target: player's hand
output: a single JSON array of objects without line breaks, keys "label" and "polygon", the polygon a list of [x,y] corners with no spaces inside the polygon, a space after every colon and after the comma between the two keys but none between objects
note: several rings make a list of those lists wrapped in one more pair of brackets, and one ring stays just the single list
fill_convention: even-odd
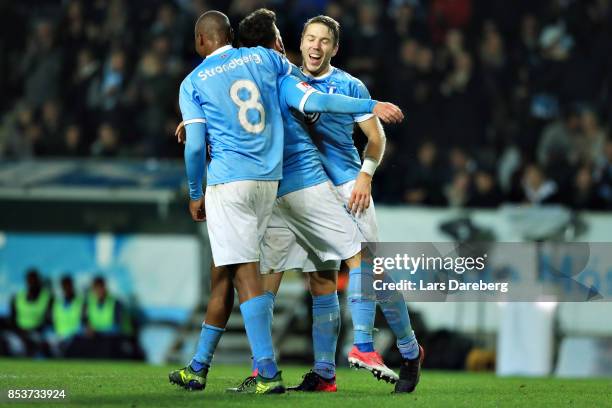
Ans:
[{"label": "player's hand", "polygon": [[357,177],[348,205],[349,210],[354,214],[358,214],[364,211],[369,208],[371,197],[371,188],[372,176],[364,172],[360,172]]},{"label": "player's hand", "polygon": [[177,142],[180,143],[184,144],[186,139],[185,134],[185,128],[184,123],[182,120],[178,125],[175,131],[175,135],[177,139]]},{"label": "player's hand", "polygon": [[391,103],[385,102],[377,102],[373,110],[373,114],[386,123],[397,123],[401,122],[404,118],[403,113],[399,107]]},{"label": "player's hand", "polygon": [[193,220],[197,222],[202,222],[206,220],[205,208],[204,201],[203,197],[197,200],[190,200],[189,205],[189,211]]}]

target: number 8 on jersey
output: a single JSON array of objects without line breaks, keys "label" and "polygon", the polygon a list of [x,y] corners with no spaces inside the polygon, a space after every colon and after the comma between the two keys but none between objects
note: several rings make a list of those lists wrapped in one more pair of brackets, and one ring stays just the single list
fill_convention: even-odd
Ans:
[{"label": "number 8 on jersey", "polygon": [[[230,96],[232,100],[239,108],[238,117],[240,125],[249,133],[261,133],[265,128],[265,111],[264,106],[259,102],[260,94],[259,90],[254,82],[250,80],[237,80],[232,85],[230,89]],[[247,114],[249,109],[256,109],[259,113],[259,120],[255,123],[249,122]],[[249,98],[244,100],[239,97],[239,92],[244,89],[249,92]]]}]

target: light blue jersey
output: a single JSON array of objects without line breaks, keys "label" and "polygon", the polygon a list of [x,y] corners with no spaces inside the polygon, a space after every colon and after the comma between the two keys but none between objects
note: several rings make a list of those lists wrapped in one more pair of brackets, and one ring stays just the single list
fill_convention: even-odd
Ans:
[{"label": "light blue jersey", "polygon": [[[324,168],[334,185],[341,185],[356,178],[361,168],[361,160],[353,141],[353,134],[354,124],[371,118],[373,114],[336,114],[323,113],[310,116],[310,133],[315,141],[320,153]],[[328,73],[318,78],[303,76],[314,88],[325,93],[347,95],[355,98],[372,99],[366,87],[360,80],[337,68],[332,67]]]},{"label": "light blue jersey", "polygon": [[338,94],[326,94],[318,91],[302,80],[294,76],[285,76],[279,82],[280,104],[284,123],[285,141],[283,164],[283,178],[279,184],[278,197],[283,195],[319,184],[329,179],[323,167],[319,152],[312,140],[308,131],[308,119],[312,112],[333,112],[337,114],[364,114],[372,112],[376,102],[369,99],[357,99]]},{"label": "light blue jersey", "polygon": [[279,81],[280,105],[283,119],[285,135],[285,143],[283,155],[283,178],[279,184],[278,197],[327,181],[328,177],[322,165],[318,151],[305,127],[304,118],[304,107],[307,100],[315,90],[304,82],[294,76],[286,76]]},{"label": "light blue jersey", "polygon": [[208,165],[207,186],[241,180],[278,180],[282,179],[283,124],[279,104],[279,96],[277,86],[278,79],[289,74],[291,70],[291,64],[279,53],[262,47],[250,48],[234,48],[228,45],[217,50],[209,56],[184,79],[180,88],[179,103],[185,124],[196,123],[205,123],[205,141],[209,148],[210,160]]}]

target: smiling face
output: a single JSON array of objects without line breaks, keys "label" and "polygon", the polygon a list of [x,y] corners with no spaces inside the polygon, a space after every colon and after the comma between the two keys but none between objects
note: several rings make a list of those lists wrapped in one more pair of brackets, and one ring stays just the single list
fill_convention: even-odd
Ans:
[{"label": "smiling face", "polygon": [[330,68],[330,59],[335,56],[338,50],[338,45],[332,31],[325,24],[319,23],[311,23],[305,29],[302,36],[300,48],[303,60],[303,69],[309,74],[315,77],[319,76],[327,72]]}]

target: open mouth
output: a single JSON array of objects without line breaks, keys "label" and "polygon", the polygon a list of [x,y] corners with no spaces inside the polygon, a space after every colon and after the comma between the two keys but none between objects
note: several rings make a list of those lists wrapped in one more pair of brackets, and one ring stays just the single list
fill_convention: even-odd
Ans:
[{"label": "open mouth", "polygon": [[309,53],[308,56],[308,62],[313,65],[319,65],[322,60],[322,56],[321,54],[313,53]]}]

